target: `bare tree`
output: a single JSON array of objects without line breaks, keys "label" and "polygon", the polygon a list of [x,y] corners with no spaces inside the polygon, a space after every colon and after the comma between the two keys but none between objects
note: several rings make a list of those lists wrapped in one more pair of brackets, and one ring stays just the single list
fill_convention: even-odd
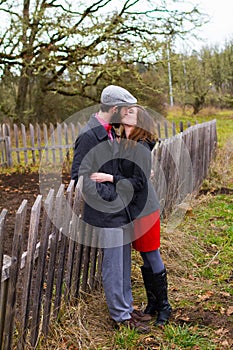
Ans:
[{"label": "bare tree", "polygon": [[19,0],[17,4],[14,0],[0,0],[0,16],[6,19],[0,38],[0,66],[4,74],[6,67],[18,77],[15,113],[22,120],[27,109],[31,108],[35,111],[35,99],[31,107],[29,96],[42,96],[48,91],[69,96],[80,95],[97,101],[97,94],[93,93],[92,87],[97,85],[103,76],[116,76],[116,66],[118,70],[117,75],[123,74],[123,65],[117,65],[113,62],[121,61],[131,65],[136,63],[153,62],[160,38],[170,35],[182,35],[202,24],[203,18],[196,7],[184,6],[185,10],[180,11],[174,8],[175,0],[170,8],[167,2],[162,0],[154,6],[152,1],[132,0],[127,0],[116,2],[112,0],[100,0],[92,1],[90,5],[84,5],[82,1],[61,0]]}]

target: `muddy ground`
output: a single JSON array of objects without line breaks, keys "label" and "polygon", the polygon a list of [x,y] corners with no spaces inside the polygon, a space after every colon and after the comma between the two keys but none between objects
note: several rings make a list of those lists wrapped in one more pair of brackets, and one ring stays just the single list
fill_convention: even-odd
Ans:
[{"label": "muddy ground", "polygon": [[[5,227],[4,254],[11,255],[12,244],[13,234],[14,234],[15,216],[17,210],[24,199],[28,200],[27,214],[26,221],[26,225],[24,235],[24,250],[25,250],[27,241],[26,240],[30,219],[30,211],[37,197],[40,193],[39,180],[39,173],[25,173],[21,174],[17,173],[15,174],[0,174],[0,213],[4,207],[8,211]],[[69,173],[63,176],[64,183],[69,183],[70,179]]]}]

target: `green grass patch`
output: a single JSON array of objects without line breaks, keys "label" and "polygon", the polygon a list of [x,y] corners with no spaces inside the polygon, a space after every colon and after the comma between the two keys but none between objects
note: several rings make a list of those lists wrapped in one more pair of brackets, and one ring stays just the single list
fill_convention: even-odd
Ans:
[{"label": "green grass patch", "polygon": [[170,110],[166,118],[170,122],[174,121],[178,125],[181,120],[184,123],[185,129],[188,122],[190,122],[192,126],[196,123],[201,123],[216,119],[217,128],[218,146],[223,147],[227,140],[232,139],[233,131],[233,110],[221,110],[207,109],[200,111],[199,115],[193,116],[188,109],[185,113],[179,108],[170,109]]},{"label": "green grass patch", "polygon": [[[233,243],[233,229],[232,214],[233,196],[227,195],[218,195],[214,196],[210,196],[205,202],[202,202],[194,208],[192,216],[187,217],[182,225],[190,234],[196,237],[196,243],[193,247],[193,251],[195,255],[195,262],[199,267],[197,273],[206,278],[214,280],[216,283],[220,284],[230,278],[233,264],[233,253],[232,249]],[[230,291],[226,284],[224,284],[226,289]]]},{"label": "green grass patch", "polygon": [[114,349],[123,349],[134,350],[136,347],[136,345],[140,336],[135,330],[132,330],[125,328],[122,327],[122,329],[116,332],[115,336],[114,345]]},{"label": "green grass patch", "polygon": [[209,335],[209,330],[206,328],[198,328],[200,327],[185,324],[181,326],[182,325],[175,325],[171,324],[166,326],[164,331],[166,339],[169,343],[169,345],[162,348],[164,350],[172,349],[176,350],[185,349],[193,349],[212,350],[216,349],[216,345],[210,340]]}]

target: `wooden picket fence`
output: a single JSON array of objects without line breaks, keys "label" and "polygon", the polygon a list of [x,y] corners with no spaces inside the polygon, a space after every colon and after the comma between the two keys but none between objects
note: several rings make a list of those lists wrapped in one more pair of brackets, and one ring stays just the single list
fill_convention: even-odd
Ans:
[{"label": "wooden picket fence", "polygon": [[0,125],[0,137],[4,140],[5,144],[4,148],[5,152],[4,159],[6,159],[5,164],[9,167],[16,164],[21,164],[25,165],[38,163],[42,159],[42,155],[46,162],[56,163],[63,162],[64,158],[69,158],[69,150],[72,149],[80,128],[80,124],[69,123],[69,126],[65,123],[61,124],[59,123],[55,126],[51,123],[48,125],[44,123],[42,127],[37,123],[35,126],[30,123],[28,128],[23,124],[21,124],[20,128],[15,124],[11,125],[7,123]]},{"label": "wooden picket fence", "polygon": [[[44,123],[41,127],[38,123],[35,125],[29,124],[28,128],[22,123],[20,127],[15,124],[11,125],[7,123],[0,125],[0,165],[4,165],[10,167],[17,164],[24,164],[22,165],[35,164],[40,162],[43,156],[43,162],[52,163],[52,164],[61,163],[65,160],[69,161],[75,140],[81,127],[81,124],[72,122],[68,123],[63,123],[51,124],[48,125]],[[184,130],[185,125],[181,121],[177,127],[173,121],[170,125],[166,121],[163,123],[157,123],[157,132],[159,139],[166,139]],[[190,123],[188,122],[186,127],[191,127]]]},{"label": "wooden picket fence", "polygon": [[[27,200],[23,201],[16,213],[14,234],[11,257],[4,255],[4,238],[7,234],[4,228],[8,210],[3,209],[0,218],[0,275],[1,281],[0,288],[0,350],[14,349],[24,349],[28,344],[30,348],[35,348],[41,332],[45,337],[48,333],[50,321],[58,317],[62,299],[66,302],[71,300],[76,301],[81,291],[90,291],[99,287],[101,283],[102,250],[93,245],[85,246],[79,236],[95,240],[91,227],[86,225],[80,218],[81,208],[81,181],[79,181],[74,193],[74,182],[72,179],[65,194],[63,183],[55,196],[54,189],[50,190],[43,204],[42,196],[38,195],[31,209],[30,222],[28,237],[27,251],[22,253],[22,241],[25,234],[25,220],[27,213]],[[13,339],[14,330],[17,327],[18,339]]]},{"label": "wooden picket fence", "polygon": [[198,191],[200,186],[207,175],[210,163],[215,153],[217,142],[216,119],[202,124],[197,124],[174,136],[165,140],[157,147],[153,151],[153,167],[154,171],[153,182],[160,201],[161,211],[163,216],[167,216],[174,210],[191,194]]},{"label": "wooden picket fence", "polygon": [[[50,323],[57,319],[62,302],[77,301],[81,291],[90,291],[101,286],[101,274],[102,250],[90,243],[90,238],[94,243],[96,238],[92,228],[80,221],[82,202],[81,198],[82,184],[81,178],[75,189],[73,179],[67,189],[61,184],[57,192],[53,189],[49,190],[46,198],[42,202],[42,196],[38,195],[31,210],[27,246],[27,251],[22,253],[22,246],[25,228],[25,220],[27,213],[27,200],[23,201],[16,213],[15,226],[11,257],[4,255],[4,238],[7,234],[5,227],[7,215],[7,210],[3,209],[0,216],[0,349],[4,350],[13,348],[24,349],[27,345],[31,349],[35,349],[41,334],[48,335]],[[152,179],[160,201],[163,216],[167,216],[191,194],[197,190],[206,176],[215,151],[217,141],[216,126],[216,120],[191,126],[186,130],[159,143],[153,151],[153,168],[154,174]],[[88,245],[77,237],[89,237]]]}]

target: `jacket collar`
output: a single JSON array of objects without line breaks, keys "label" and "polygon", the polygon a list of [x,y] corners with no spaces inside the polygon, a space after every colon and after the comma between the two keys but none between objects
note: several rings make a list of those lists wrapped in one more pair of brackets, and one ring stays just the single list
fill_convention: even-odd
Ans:
[{"label": "jacket collar", "polygon": [[[101,126],[101,124],[95,116],[95,114],[92,114],[88,123],[89,126],[92,131],[96,136],[98,139],[98,140],[102,141],[104,139],[108,139],[108,134],[106,130],[102,124]],[[115,135],[112,136],[115,137]],[[113,132],[114,134],[114,131]]]}]

